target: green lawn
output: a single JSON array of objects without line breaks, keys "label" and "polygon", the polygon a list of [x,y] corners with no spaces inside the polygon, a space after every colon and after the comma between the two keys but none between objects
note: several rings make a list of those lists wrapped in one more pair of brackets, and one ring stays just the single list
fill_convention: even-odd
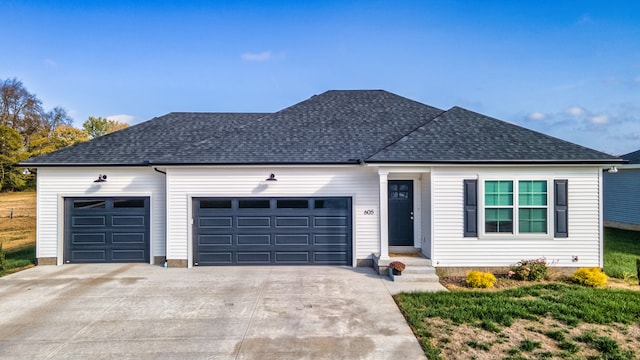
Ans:
[{"label": "green lawn", "polygon": [[637,278],[636,259],[640,257],[640,232],[609,228],[605,228],[604,237],[604,271],[608,276],[622,279]]},{"label": "green lawn", "polygon": [[[458,289],[449,292],[398,294],[395,299],[430,360],[487,358],[504,359],[639,359],[640,349],[640,294],[637,290],[597,289],[557,282],[524,286],[503,290],[480,290]],[[629,280],[636,277],[636,260],[640,255],[640,232],[606,228],[605,232],[604,249],[604,269],[608,276]]]},{"label": "green lawn", "polygon": [[449,292],[398,294],[395,299],[430,360],[454,358],[471,358],[491,355],[495,358],[512,359],[565,358],[578,359],[586,358],[601,359],[634,359],[633,354],[640,352],[640,295],[637,291],[627,290],[597,289],[565,284],[554,283],[533,285],[498,291],[480,291],[458,290]]}]

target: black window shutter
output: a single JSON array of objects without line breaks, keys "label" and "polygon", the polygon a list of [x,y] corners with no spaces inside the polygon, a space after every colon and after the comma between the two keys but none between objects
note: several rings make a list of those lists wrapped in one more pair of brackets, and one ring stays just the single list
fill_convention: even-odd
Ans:
[{"label": "black window shutter", "polygon": [[554,237],[563,238],[569,237],[568,236],[568,180],[554,180],[554,218]]},{"label": "black window shutter", "polygon": [[477,225],[478,211],[477,200],[478,202],[477,187],[477,180],[464,180],[464,237],[477,237],[478,235]]}]

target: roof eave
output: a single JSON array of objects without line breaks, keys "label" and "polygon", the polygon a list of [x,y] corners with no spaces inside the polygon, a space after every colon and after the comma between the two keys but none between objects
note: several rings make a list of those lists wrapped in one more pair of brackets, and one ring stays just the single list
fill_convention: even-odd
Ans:
[{"label": "roof eave", "polygon": [[598,165],[619,164],[623,164],[626,162],[622,159],[609,159],[595,160],[590,160],[427,160],[423,161],[389,160],[367,160],[366,163],[371,164],[427,164],[450,165],[533,165],[531,164],[542,165],[546,164],[551,165]]}]

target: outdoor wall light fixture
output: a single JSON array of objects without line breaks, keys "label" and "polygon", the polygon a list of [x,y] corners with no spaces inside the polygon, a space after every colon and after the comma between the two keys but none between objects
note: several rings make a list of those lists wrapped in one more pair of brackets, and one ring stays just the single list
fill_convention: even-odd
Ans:
[{"label": "outdoor wall light fixture", "polygon": [[277,181],[277,180],[274,173],[271,173],[267,179],[265,180],[268,181]]},{"label": "outdoor wall light fixture", "polygon": [[107,176],[108,175],[104,175],[100,174],[96,180],[94,180],[94,183],[97,183],[106,182]]},{"label": "outdoor wall light fixture", "polygon": [[611,167],[607,170],[609,173],[617,173],[618,171],[618,170],[616,166],[613,166]]}]

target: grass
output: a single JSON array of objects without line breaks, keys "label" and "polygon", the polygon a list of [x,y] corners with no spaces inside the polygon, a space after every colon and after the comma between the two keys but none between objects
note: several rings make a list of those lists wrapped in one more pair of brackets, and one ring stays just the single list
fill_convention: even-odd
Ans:
[{"label": "grass", "polygon": [[[395,299],[430,359],[459,358],[471,358],[489,350],[493,354],[502,353],[504,358],[586,358],[593,356],[624,359],[625,354],[640,352],[640,345],[637,340],[640,335],[640,305],[638,292],[629,290],[595,289],[573,285],[553,283],[528,286],[499,291],[480,291],[458,290],[449,292],[398,294]],[[587,344],[588,348],[577,346],[574,341]],[[487,323],[493,324],[487,331]],[[446,342],[440,341],[444,337],[448,338]],[[472,337],[464,337],[467,332]],[[617,341],[610,335],[615,334]]]},{"label": "grass", "polygon": [[596,289],[560,282],[554,282],[523,286],[505,281],[514,286],[496,290],[473,290],[458,287],[450,292],[399,294],[395,299],[429,359],[480,359],[485,358],[508,359],[640,359],[636,354],[640,353],[640,294],[637,290],[636,258],[640,257],[640,232],[606,228],[605,233],[604,256],[604,271],[611,277],[633,281],[626,284],[623,289],[609,288]]},{"label": "grass", "polygon": [[605,228],[604,237],[604,272],[611,277],[623,279],[637,279],[636,259],[640,257],[640,232],[609,228]]},{"label": "grass", "polygon": [[30,192],[10,193],[0,193],[0,241],[5,252],[9,270],[6,273],[14,272],[24,268],[33,266],[35,261],[36,219],[36,192]]}]

